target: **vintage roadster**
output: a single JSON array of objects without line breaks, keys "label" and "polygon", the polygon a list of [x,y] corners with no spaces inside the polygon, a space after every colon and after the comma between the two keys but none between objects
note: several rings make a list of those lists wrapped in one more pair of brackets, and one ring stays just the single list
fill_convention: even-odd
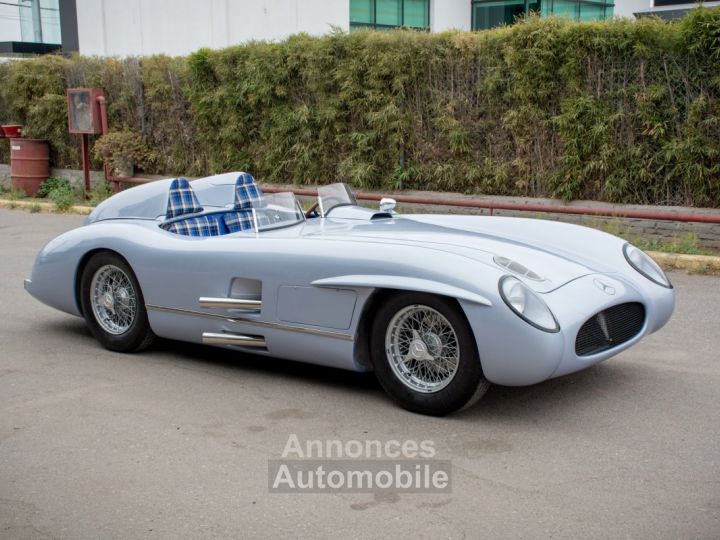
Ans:
[{"label": "vintage roadster", "polygon": [[483,395],[491,382],[503,385],[529,385],[589,367],[623,351],[663,326],[673,314],[676,293],[664,273],[645,253],[617,237],[588,228],[545,220],[465,215],[398,215],[388,200],[377,210],[358,206],[350,191],[343,183],[320,187],[316,204],[305,213],[292,193],[264,194],[248,173],[227,173],[190,182],[184,179],[162,180],[123,191],[97,206],[83,226],[52,239],[40,252],[24,288],[45,304],[83,318],[104,347],[121,352],[139,351],[151,344],[155,336],[224,347],[264,355],[359,371],[374,370],[382,386],[403,408],[438,416],[469,406]]}]

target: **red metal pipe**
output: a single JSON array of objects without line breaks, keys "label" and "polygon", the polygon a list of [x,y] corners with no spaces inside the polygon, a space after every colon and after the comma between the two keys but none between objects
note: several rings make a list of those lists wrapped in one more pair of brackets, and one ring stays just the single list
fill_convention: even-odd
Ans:
[{"label": "red metal pipe", "polygon": [[[669,211],[619,210],[573,206],[544,205],[533,203],[513,203],[460,199],[444,199],[433,197],[399,195],[391,195],[397,202],[438,206],[447,206],[486,209],[491,213],[496,210],[504,210],[581,215],[589,215],[603,217],[626,218],[720,224],[720,215],[696,214]],[[262,185],[263,192],[273,193],[290,191],[299,196],[316,196],[318,191],[311,189],[290,189],[274,186]],[[360,200],[379,201],[386,195],[359,192],[354,195]]]},{"label": "red metal pipe", "polygon": [[102,135],[108,134],[108,122],[107,113],[106,100],[104,96],[98,96],[97,101],[99,105],[100,110],[101,130]]},{"label": "red metal pipe", "polygon": [[[106,135],[109,129],[108,125],[107,108],[105,96],[98,96],[97,100],[100,110],[101,132],[102,135]],[[107,163],[103,162],[103,171],[106,182],[111,183],[114,191],[117,194],[120,190],[120,183],[116,178],[112,176],[109,167]]]}]

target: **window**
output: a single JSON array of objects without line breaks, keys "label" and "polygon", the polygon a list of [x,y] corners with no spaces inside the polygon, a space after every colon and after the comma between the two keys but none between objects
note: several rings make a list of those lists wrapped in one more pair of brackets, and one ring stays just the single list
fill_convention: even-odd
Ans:
[{"label": "window", "polygon": [[477,30],[491,28],[505,24],[512,24],[518,17],[523,16],[531,12],[536,12],[543,16],[555,16],[566,17],[579,21],[603,20],[612,17],[614,4],[604,0],[472,0],[472,29]]},{"label": "window", "polygon": [[429,0],[350,0],[350,27],[351,31],[359,28],[390,29],[403,26],[413,28],[429,30]]},{"label": "window", "polygon": [[[523,16],[526,12],[526,0],[491,0],[489,1],[473,2],[472,9],[472,28],[476,30],[492,28],[497,26],[513,24],[517,17]],[[539,0],[527,3],[528,11],[538,11],[540,6]]]},{"label": "window", "polygon": [[59,9],[59,0],[18,0],[18,5],[21,35],[24,42],[28,42],[57,44],[61,44]]},{"label": "window", "polygon": [[654,0],[653,5],[655,7],[662,6],[683,5],[692,4],[696,4],[698,0]]}]

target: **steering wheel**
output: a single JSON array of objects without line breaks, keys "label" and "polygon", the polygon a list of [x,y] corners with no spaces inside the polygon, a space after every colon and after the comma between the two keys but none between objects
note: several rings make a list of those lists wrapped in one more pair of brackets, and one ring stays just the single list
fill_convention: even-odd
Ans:
[{"label": "steering wheel", "polygon": [[319,212],[317,211],[319,207],[319,202],[315,202],[307,211],[304,216],[309,219],[312,218],[319,217]]}]

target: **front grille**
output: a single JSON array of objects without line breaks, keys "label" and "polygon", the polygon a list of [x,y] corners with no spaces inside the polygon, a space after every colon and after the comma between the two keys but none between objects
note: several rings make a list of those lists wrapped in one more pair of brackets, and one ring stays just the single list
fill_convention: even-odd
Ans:
[{"label": "front grille", "polygon": [[645,308],[641,303],[633,302],[614,306],[598,313],[584,323],[577,335],[575,346],[577,356],[585,356],[598,353],[615,347],[630,340],[640,332],[644,324],[645,316]]}]

